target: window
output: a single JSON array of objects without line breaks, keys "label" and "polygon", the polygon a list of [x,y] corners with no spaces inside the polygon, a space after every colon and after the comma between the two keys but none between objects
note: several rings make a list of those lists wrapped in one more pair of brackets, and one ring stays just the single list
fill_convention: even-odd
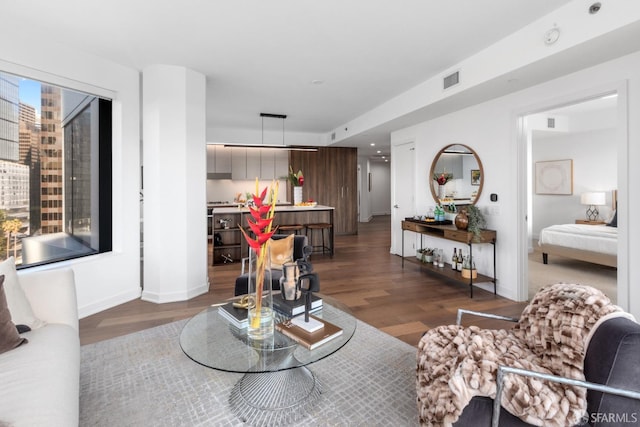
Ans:
[{"label": "window", "polygon": [[25,267],[110,251],[112,243],[111,226],[111,101],[89,94],[0,72],[0,260],[14,255],[18,266]]}]

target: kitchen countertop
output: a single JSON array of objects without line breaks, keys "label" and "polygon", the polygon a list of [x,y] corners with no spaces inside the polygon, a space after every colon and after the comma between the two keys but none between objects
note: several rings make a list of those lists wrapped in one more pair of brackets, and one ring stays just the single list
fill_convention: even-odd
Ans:
[{"label": "kitchen countertop", "polygon": [[[276,205],[275,212],[293,212],[314,211],[329,210],[333,210],[336,208],[322,205],[318,205],[314,207],[308,206],[279,205],[278,205]],[[249,212],[249,209],[245,207],[239,208],[237,206],[233,207],[225,207],[211,206],[208,207],[213,207],[213,213],[218,214],[228,214]]]},{"label": "kitchen countertop", "polygon": [[[237,208],[239,204],[240,205],[244,205],[244,203],[242,203],[236,202],[238,203],[230,202],[210,202],[208,203],[207,204],[207,208]],[[284,203],[277,203],[277,206],[290,206],[291,204],[287,202],[282,202]]]}]

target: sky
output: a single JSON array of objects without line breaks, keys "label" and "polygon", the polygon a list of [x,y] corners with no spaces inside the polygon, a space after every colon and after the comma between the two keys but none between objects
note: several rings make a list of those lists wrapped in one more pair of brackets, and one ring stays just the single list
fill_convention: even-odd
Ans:
[{"label": "sky", "polygon": [[40,116],[41,104],[41,86],[40,82],[27,79],[21,79],[19,85],[19,97],[21,102],[33,106],[36,110],[36,114]]}]

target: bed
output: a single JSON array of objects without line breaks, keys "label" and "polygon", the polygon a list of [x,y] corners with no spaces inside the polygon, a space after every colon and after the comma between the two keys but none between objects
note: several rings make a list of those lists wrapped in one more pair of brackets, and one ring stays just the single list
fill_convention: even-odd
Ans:
[{"label": "bed", "polygon": [[543,263],[548,265],[548,254],[556,255],[617,268],[617,227],[608,225],[566,224],[561,224],[544,228],[540,233],[539,244],[543,254]]},{"label": "bed", "polygon": [[611,201],[611,216],[606,224],[568,224],[552,225],[541,230],[538,243],[542,251],[544,264],[548,264],[548,258],[549,254],[612,267],[617,267],[618,230],[617,225],[617,190],[612,190],[610,195]]}]

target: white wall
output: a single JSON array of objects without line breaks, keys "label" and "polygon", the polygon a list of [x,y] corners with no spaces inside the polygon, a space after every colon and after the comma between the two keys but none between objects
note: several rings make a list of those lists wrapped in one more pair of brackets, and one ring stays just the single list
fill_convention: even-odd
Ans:
[{"label": "white wall", "polygon": [[0,25],[0,40],[11,41],[3,44],[0,56],[0,70],[103,96],[113,98],[113,248],[112,252],[34,268],[40,271],[69,265],[75,272],[79,313],[83,317],[136,298],[140,297],[140,208],[139,201],[140,177],[140,89],[138,72],[91,55],[71,50],[61,45],[55,45],[49,41],[48,49],[43,49],[42,40],[25,33],[18,37],[13,33],[8,33]]},{"label": "white wall", "polygon": [[585,192],[594,191],[605,191],[607,196],[607,206],[598,207],[601,218],[607,219],[611,211],[611,190],[617,189],[617,147],[611,142],[615,140],[615,129],[607,129],[541,138],[536,138],[534,132],[532,168],[536,161],[568,159],[573,159],[573,195],[551,195],[533,194],[533,219],[532,231],[533,237],[537,239],[542,228],[555,224],[572,223],[577,219],[585,219],[586,206],[580,204],[580,195]]},{"label": "white wall", "polygon": [[[451,143],[464,143],[475,149],[484,165],[485,183],[478,205],[486,210],[490,206],[492,214],[487,216],[488,226],[497,231],[498,273],[498,293],[512,299],[518,299],[521,273],[514,253],[527,245],[521,232],[526,217],[519,204],[519,196],[522,192],[522,158],[518,143],[518,117],[567,103],[571,100],[585,99],[596,94],[628,87],[619,97],[619,104],[628,107],[629,127],[621,126],[615,138],[618,145],[619,229],[621,233],[618,244],[622,251],[619,256],[618,285],[623,293],[618,295],[618,303],[636,315],[640,316],[640,272],[629,268],[629,259],[636,259],[640,252],[640,223],[629,220],[630,212],[637,212],[640,207],[640,193],[629,190],[628,182],[640,182],[640,168],[627,167],[640,162],[640,144],[635,143],[640,136],[640,77],[637,72],[640,67],[640,53],[636,53],[547,82],[534,87],[465,109],[391,133],[392,146],[414,139],[416,162],[425,166],[416,170],[415,182],[428,182],[429,165],[440,148]],[[423,212],[434,202],[416,187],[415,199],[418,212]],[[394,234],[399,233],[400,221],[396,217],[392,224]],[[496,204],[489,201],[489,193],[498,193],[499,200]]]}]

